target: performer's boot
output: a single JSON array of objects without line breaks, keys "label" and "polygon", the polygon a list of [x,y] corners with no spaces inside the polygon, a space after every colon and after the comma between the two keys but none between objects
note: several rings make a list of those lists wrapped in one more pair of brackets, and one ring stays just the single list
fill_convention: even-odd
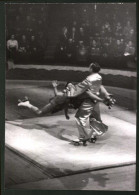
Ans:
[{"label": "performer's boot", "polygon": [[18,100],[19,103],[18,104],[19,107],[24,107],[28,108],[38,115],[40,115],[42,113],[41,110],[38,110],[40,109],[34,106],[29,102],[28,98],[25,97],[24,100]]},{"label": "performer's boot", "polygon": [[[92,135],[90,133],[91,136],[89,140],[87,140],[91,143],[95,143],[97,140],[97,136],[96,132],[93,132]],[[92,129],[91,131],[93,131]]]},{"label": "performer's boot", "polygon": [[90,144],[91,143],[95,143],[97,140],[96,136],[92,137],[89,139]]}]

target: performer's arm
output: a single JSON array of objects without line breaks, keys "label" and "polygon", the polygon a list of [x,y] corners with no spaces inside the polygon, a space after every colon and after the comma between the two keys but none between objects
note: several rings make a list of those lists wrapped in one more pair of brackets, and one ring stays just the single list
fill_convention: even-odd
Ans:
[{"label": "performer's arm", "polygon": [[100,102],[103,102],[103,99],[94,94],[89,90],[86,91],[86,92],[89,96],[91,99],[96,100]]},{"label": "performer's arm", "polygon": [[107,92],[107,91],[103,85],[101,85],[100,90],[100,94],[104,96],[106,97],[104,98],[109,98],[107,97],[111,96],[111,94]]},{"label": "performer's arm", "polygon": [[64,110],[65,115],[66,119],[68,119],[69,121],[70,118],[68,114],[68,105]]},{"label": "performer's arm", "polygon": [[111,109],[111,108],[116,102],[116,100],[114,99],[112,94],[108,93],[106,89],[105,90],[104,86],[101,86],[100,91],[100,92],[105,98],[103,102],[104,104],[108,106],[109,109]]},{"label": "performer's arm", "polygon": [[63,95],[63,93],[58,91],[57,88],[58,84],[57,81],[52,81],[53,89],[54,87],[54,92],[55,96],[62,95]]}]

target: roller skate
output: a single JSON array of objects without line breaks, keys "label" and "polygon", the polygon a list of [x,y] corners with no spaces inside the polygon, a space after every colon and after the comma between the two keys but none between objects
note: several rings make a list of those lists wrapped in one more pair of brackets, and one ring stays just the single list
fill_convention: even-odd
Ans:
[{"label": "roller skate", "polygon": [[18,106],[21,107],[19,106],[28,107],[29,103],[30,104],[29,100],[27,96],[25,96],[24,99],[20,100],[22,99],[18,99]]},{"label": "roller skate", "polygon": [[73,144],[76,146],[78,146],[82,144],[83,146],[87,146],[87,140],[83,138],[79,138],[79,139],[72,140]]},{"label": "roller skate", "polygon": [[91,137],[88,141],[91,143],[95,143],[97,141],[97,137],[95,136],[93,137]]}]

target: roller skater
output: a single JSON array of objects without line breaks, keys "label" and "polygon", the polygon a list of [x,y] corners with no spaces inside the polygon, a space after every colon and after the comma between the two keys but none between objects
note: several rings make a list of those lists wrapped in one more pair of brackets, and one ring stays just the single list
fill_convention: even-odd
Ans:
[{"label": "roller skater", "polygon": [[[70,108],[78,109],[78,110],[75,116],[79,133],[79,137],[78,142],[83,142],[85,146],[86,145],[86,141],[89,141],[93,143],[96,141],[96,135],[102,135],[107,129],[106,125],[101,125],[104,127],[102,128],[104,132],[98,132],[98,129],[94,128],[93,127],[92,118],[94,118],[101,123],[100,115],[99,106],[98,102],[102,102],[111,108],[111,107],[115,102],[115,101],[112,97],[101,84],[101,76],[94,71],[99,71],[100,69],[99,65],[95,64],[91,64],[90,69],[91,75],[86,78],[85,80],[80,83],[76,85],[74,85],[71,83],[67,83],[65,89],[61,92],[60,93],[57,89],[58,84],[57,81],[53,81],[52,84],[54,88],[54,91],[55,97],[50,100],[50,102],[41,109],[35,106],[30,103],[27,97],[23,100],[24,101],[19,100],[18,106],[23,106],[28,108],[38,115],[43,115],[49,113],[54,113],[60,110],[65,110],[65,113],[66,119],[69,119],[68,110]],[[90,122],[90,127],[91,131],[89,135],[85,129],[86,121],[89,116]],[[104,96],[104,100],[98,96],[100,93]]]}]

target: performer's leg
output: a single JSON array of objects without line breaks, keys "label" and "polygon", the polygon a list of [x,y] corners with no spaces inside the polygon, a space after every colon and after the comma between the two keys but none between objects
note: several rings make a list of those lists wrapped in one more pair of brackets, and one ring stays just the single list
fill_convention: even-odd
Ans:
[{"label": "performer's leg", "polygon": [[100,109],[99,102],[95,104],[94,109],[93,109],[91,114],[90,117],[90,118],[94,118],[99,121],[102,122],[100,113]]},{"label": "performer's leg", "polygon": [[20,106],[22,106],[28,108],[36,114],[39,115],[45,114],[51,112],[55,105],[50,103],[49,103],[42,108],[40,109],[37,107],[33,105],[28,101],[24,101],[26,102],[21,102],[17,105]]},{"label": "performer's leg", "polygon": [[[108,126],[102,123],[102,121],[100,115],[99,103],[97,103],[94,108],[94,109],[91,114],[89,118],[90,126],[90,127],[92,131],[92,136],[90,131],[90,134],[92,138],[96,136],[97,135],[102,135],[108,130]],[[96,122],[94,120],[95,118]],[[97,124],[98,127],[96,127]],[[94,126],[95,123],[95,127]]]},{"label": "performer's leg", "polygon": [[[88,117],[87,118],[83,117],[84,118],[76,116],[76,122],[79,134],[79,138],[89,139],[88,138],[88,134],[86,126],[87,119]],[[78,111],[77,113],[79,113]]]},{"label": "performer's leg", "polygon": [[75,116],[78,130],[79,132],[79,137],[82,138],[88,139],[89,138],[88,135],[87,127],[86,126],[87,120],[91,114],[94,104],[93,103],[89,101],[87,102],[85,101],[80,107]]}]

